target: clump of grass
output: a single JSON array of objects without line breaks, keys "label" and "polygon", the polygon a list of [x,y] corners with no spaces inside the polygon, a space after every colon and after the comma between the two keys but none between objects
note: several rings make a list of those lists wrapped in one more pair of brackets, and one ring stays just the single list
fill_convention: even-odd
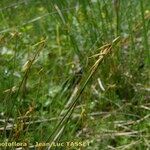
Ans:
[{"label": "clump of grass", "polygon": [[64,116],[60,121],[58,125],[52,134],[50,138],[50,143],[57,141],[57,139],[62,132],[63,132],[64,126],[67,122],[66,122],[70,117],[73,112],[74,109],[82,93],[86,87],[86,86],[91,78],[93,77],[99,66],[105,57],[107,57],[110,52],[112,51],[112,48],[115,44],[116,46],[116,40],[118,43],[118,38],[117,38],[111,43],[113,44],[108,44],[101,47],[100,49],[100,53],[96,55],[100,56],[99,57],[97,61],[95,63],[90,70],[90,73],[87,78],[84,82],[81,88],[77,91],[77,95],[73,101],[71,103],[67,111]]}]

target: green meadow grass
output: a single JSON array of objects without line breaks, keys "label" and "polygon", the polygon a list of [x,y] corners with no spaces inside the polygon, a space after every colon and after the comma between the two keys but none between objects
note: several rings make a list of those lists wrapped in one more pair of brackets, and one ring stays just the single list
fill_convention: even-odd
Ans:
[{"label": "green meadow grass", "polygon": [[[0,98],[1,102],[0,107],[0,143],[9,142],[28,143],[27,149],[34,149],[35,142],[43,142],[48,143],[70,141],[88,141],[91,143],[83,147],[74,146],[70,147],[53,147],[53,149],[101,149],[148,150],[150,147],[149,139],[150,125],[149,81],[150,45],[150,5],[148,0],[130,0],[126,1],[122,0],[79,0],[75,1],[71,0],[66,1],[54,0],[25,0],[21,1],[0,0]],[[7,147],[1,146],[1,149],[17,149],[14,147]],[[43,147],[43,149],[48,149],[48,147]]]}]

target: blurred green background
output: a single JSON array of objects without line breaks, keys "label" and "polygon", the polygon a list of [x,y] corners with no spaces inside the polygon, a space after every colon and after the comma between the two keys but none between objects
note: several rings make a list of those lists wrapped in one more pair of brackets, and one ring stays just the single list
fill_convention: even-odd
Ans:
[{"label": "blurred green background", "polygon": [[[90,145],[82,149],[91,149],[100,150],[111,149],[148,150],[150,147],[149,139],[150,127],[149,117],[150,105],[149,101],[150,97],[149,93],[150,89],[149,84],[149,67],[150,20],[150,4],[148,0],[84,0],[25,0],[21,1],[13,0],[0,0],[0,98],[1,102],[0,107],[0,142],[8,141],[27,142],[32,147],[36,142],[49,141],[53,136],[60,135],[57,141],[73,141],[90,140]],[[66,109],[65,104],[79,93],[75,89],[80,89],[85,82],[98,58],[94,56],[100,52],[99,48],[111,42],[119,36],[121,41],[113,48],[111,55],[107,56],[86,85],[84,90],[77,100],[76,106],[71,113],[71,117],[63,123],[64,131],[59,135],[58,133],[54,134],[55,129],[60,130],[56,125],[60,122],[63,115],[62,110]],[[69,149],[81,149],[80,147],[72,147]],[[55,149],[68,149],[58,147]]]}]

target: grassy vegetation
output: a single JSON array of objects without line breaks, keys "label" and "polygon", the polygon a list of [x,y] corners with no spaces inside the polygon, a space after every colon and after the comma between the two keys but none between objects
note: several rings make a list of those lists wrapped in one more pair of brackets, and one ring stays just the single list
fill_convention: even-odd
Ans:
[{"label": "grassy vegetation", "polygon": [[93,149],[97,150],[101,149],[120,150],[146,150],[150,149],[149,135],[150,133],[150,97],[149,93],[150,89],[149,84],[150,46],[150,5],[148,0],[111,0],[70,0],[66,1],[56,0],[25,0],[21,1],[13,0],[0,0],[0,98],[1,102],[0,107],[0,143],[9,142],[26,143],[29,145],[24,148],[20,146],[17,147],[1,146],[0,149],[48,149],[49,147],[33,147],[38,142],[53,143],[51,142],[88,141],[91,143],[85,146],[57,147],[52,147],[52,149],[84,149],[89,150]]}]

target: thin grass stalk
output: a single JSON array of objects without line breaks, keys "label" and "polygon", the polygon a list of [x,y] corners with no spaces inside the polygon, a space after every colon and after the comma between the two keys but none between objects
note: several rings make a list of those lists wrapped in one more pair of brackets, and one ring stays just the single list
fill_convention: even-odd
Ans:
[{"label": "thin grass stalk", "polygon": [[120,0],[114,0],[114,5],[116,17],[116,31],[117,37],[120,33]]},{"label": "thin grass stalk", "polygon": [[142,19],[143,31],[143,40],[144,48],[146,52],[145,51],[146,58],[145,62],[146,60],[146,64],[150,64],[150,58],[149,60],[150,56],[150,52],[149,48],[148,41],[147,31],[145,18],[144,13],[144,9],[143,0],[140,0],[140,4],[141,14]]},{"label": "thin grass stalk", "polygon": [[[60,130],[61,132],[63,127],[64,129],[64,126],[68,121],[69,120],[78,101],[78,100],[82,94],[88,83],[93,76],[94,74],[97,70],[99,66],[102,62],[108,55],[112,50],[112,47],[117,44],[120,38],[118,36],[111,44],[107,44],[107,45],[101,47],[100,50],[101,50],[99,54],[99,58],[98,59],[92,67],[91,72],[88,76],[80,90],[78,92],[77,96],[70,106],[68,110],[64,116],[60,121],[54,130],[51,135],[48,139],[47,141],[51,140],[49,141],[50,145],[54,142],[57,140],[58,134],[60,134]],[[48,150],[52,147],[50,146],[49,146],[47,150]]]},{"label": "thin grass stalk", "polygon": [[[34,47],[38,45],[40,45],[39,49],[37,51],[33,57],[30,61],[27,68],[25,72],[25,76],[24,74],[22,81],[20,82],[15,98],[16,96],[16,100],[19,95],[21,88],[24,88],[24,84],[26,79],[27,79],[29,72],[33,64],[33,63],[39,54],[42,49],[45,45],[45,39],[39,42],[32,46]],[[4,131],[6,131],[7,123],[9,119],[10,115],[9,114],[5,120]],[[12,111],[15,105],[16,104],[14,104],[10,106],[10,111]],[[10,94],[12,94],[12,88],[10,91]]]}]

